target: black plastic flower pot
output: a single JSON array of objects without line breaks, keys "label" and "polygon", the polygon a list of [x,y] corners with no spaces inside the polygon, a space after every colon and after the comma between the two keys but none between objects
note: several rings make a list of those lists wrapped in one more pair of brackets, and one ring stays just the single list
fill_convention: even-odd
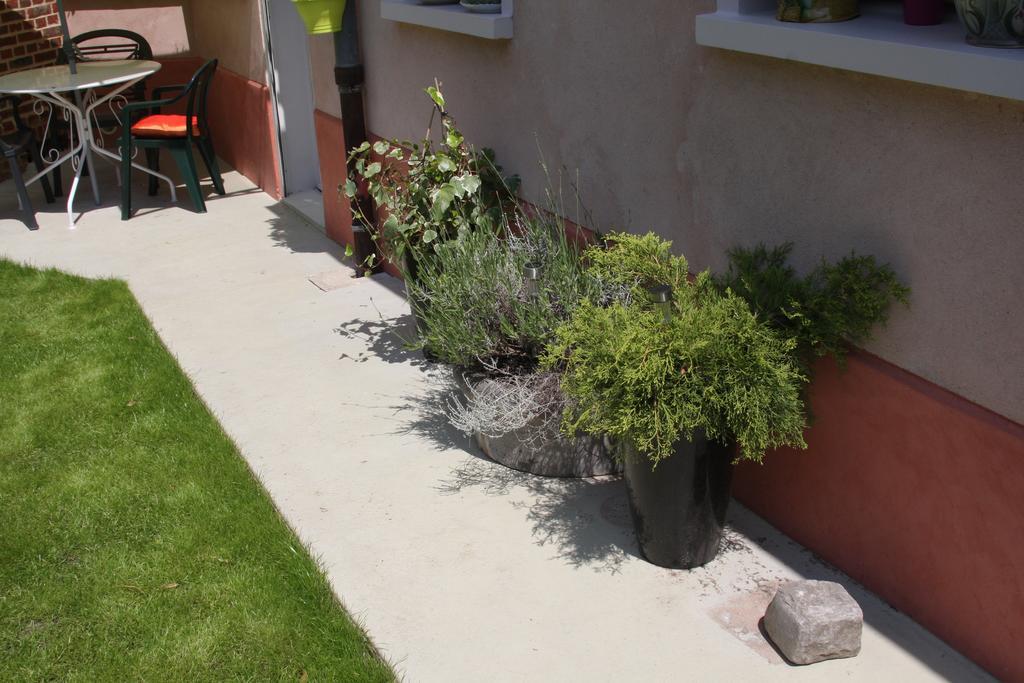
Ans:
[{"label": "black plastic flower pot", "polygon": [[650,460],[628,445],[623,447],[624,470],[633,521],[641,552],[645,559],[658,566],[677,569],[689,569],[709,563],[717,555],[730,498],[733,448],[706,439],[702,433],[695,433],[693,441],[683,440],[678,443],[672,456],[661,461],[653,468]]}]

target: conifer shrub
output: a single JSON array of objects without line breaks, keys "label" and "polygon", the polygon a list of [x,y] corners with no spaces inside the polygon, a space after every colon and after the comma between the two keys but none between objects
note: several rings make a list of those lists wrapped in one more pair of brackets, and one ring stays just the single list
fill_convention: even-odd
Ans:
[{"label": "conifer shrub", "polygon": [[688,264],[684,257],[674,257],[671,253],[671,243],[652,233],[642,235],[614,232],[603,237],[603,248],[590,248],[585,255],[588,265],[587,274],[599,282],[606,300],[620,300],[627,303],[636,297],[645,302],[648,298],[647,289],[657,285],[668,285],[678,293],[688,292],[686,285],[689,277]]},{"label": "conifer shrub", "polygon": [[[707,271],[689,281],[686,259],[671,254],[671,243],[652,235],[613,234],[607,238],[607,247],[593,246],[586,251],[587,271],[610,294],[605,301],[585,300],[558,329],[542,360],[543,367],[562,372],[561,388],[567,398],[562,427],[569,434],[587,433],[627,441],[654,463],[672,455],[676,442],[701,430],[711,439],[738,445],[738,457],[759,461],[767,450],[782,446],[804,447],[803,430],[806,424],[800,390],[805,378],[792,358],[796,342],[779,334],[767,323],[758,319],[741,297],[718,289]],[[671,315],[667,318],[646,299],[645,288],[660,284],[672,284]]]},{"label": "conifer shrub", "polygon": [[762,243],[752,248],[737,247],[728,252],[729,264],[728,271],[717,279],[718,286],[743,298],[757,315],[795,342],[796,357],[807,373],[815,358],[830,355],[842,366],[850,345],[870,341],[874,327],[886,323],[893,302],[908,304],[910,289],[901,283],[888,265],[879,264],[874,257],[852,254],[834,263],[822,262],[806,276],[799,276],[789,264],[792,242],[769,248]]}]

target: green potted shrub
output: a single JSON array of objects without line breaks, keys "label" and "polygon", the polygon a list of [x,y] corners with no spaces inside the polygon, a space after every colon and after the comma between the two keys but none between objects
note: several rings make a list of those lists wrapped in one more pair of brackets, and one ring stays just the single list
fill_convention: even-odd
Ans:
[{"label": "green potted shrub", "polygon": [[545,476],[593,476],[617,472],[619,468],[604,440],[586,435],[570,438],[560,434],[559,423],[564,404],[557,369],[538,369],[538,355],[552,338],[555,328],[584,300],[596,296],[597,283],[585,275],[578,248],[567,237],[561,220],[546,212],[526,212],[520,209],[508,215],[500,231],[466,231],[436,246],[435,253],[416,278],[414,298],[423,302],[424,320],[421,342],[441,361],[451,364],[463,396],[446,407],[450,423],[475,438],[482,450],[495,461],[517,470]]},{"label": "green potted shrub", "polygon": [[304,22],[310,35],[315,35],[332,33],[342,30],[342,20],[347,0],[292,0],[296,8]]},{"label": "green potted shrub", "polygon": [[[356,198],[358,184],[364,184],[378,211],[377,222],[362,213],[356,200],[351,202],[354,217],[367,226],[378,253],[396,267],[408,286],[415,283],[419,272],[434,256],[437,245],[460,234],[480,230],[491,233],[499,229],[503,214],[515,206],[514,199],[519,180],[515,176],[503,177],[490,149],[478,151],[469,145],[448,113],[443,95],[437,85],[425,89],[432,102],[431,122],[426,135],[419,143],[396,140],[380,140],[373,143],[366,142],[351,153],[349,165],[353,170],[343,189],[351,201]],[[440,142],[435,142],[431,133],[435,115],[441,120]],[[422,305],[410,296],[413,314],[422,320]],[[374,268],[378,257],[374,253],[362,266]]]},{"label": "green potted shrub", "polygon": [[909,304],[910,289],[902,284],[888,265],[881,264],[872,256],[852,254],[832,263],[823,261],[801,277],[789,263],[794,244],[786,243],[770,248],[762,244],[752,247],[735,247],[728,252],[728,270],[715,279],[721,291],[730,291],[744,299],[757,315],[794,342],[794,358],[809,380],[814,359],[830,355],[843,367],[850,344],[860,344],[870,340],[874,329],[886,322],[893,303]]},{"label": "green potted shrub", "polygon": [[[803,375],[791,357],[795,344],[758,319],[740,297],[718,290],[707,271],[690,280],[686,259],[670,254],[670,243],[655,236],[610,235],[607,248],[593,247],[587,250],[588,274],[600,283],[604,293],[600,301],[584,301],[558,329],[543,359],[543,367],[560,369],[567,402],[562,426],[568,434],[604,435],[618,442],[617,455],[623,460],[632,515],[642,555],[656,565],[686,569],[708,563],[717,553],[729,497],[732,459],[760,460],[767,450],[782,446],[804,447]],[[661,301],[651,301],[651,289]]]}]

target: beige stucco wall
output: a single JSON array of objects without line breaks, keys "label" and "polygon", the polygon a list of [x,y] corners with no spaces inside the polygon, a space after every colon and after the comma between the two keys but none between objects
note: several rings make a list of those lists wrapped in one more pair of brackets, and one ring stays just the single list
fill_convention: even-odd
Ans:
[{"label": "beige stucco wall", "polygon": [[262,14],[258,0],[189,0],[194,53],[207,58],[219,58],[220,66],[259,83],[267,83],[265,48],[263,33]]},{"label": "beige stucco wall", "polygon": [[192,0],[66,0],[65,6],[72,35],[98,29],[118,28],[131,30],[145,37],[152,47],[155,56],[161,57],[188,54],[191,48],[188,21],[188,6]]},{"label": "beige stucco wall", "polygon": [[522,174],[526,199],[541,200],[544,182],[537,165],[538,144],[552,167],[579,174],[583,199],[596,227],[654,230],[673,239],[695,269],[723,266],[725,248],[738,243],[793,240],[801,267],[859,250],[888,260],[915,290],[910,311],[897,310],[889,326],[868,350],[1021,423],[1024,419],[1024,318],[1019,312],[1024,283],[1024,197],[1020,172],[1024,158],[1024,104],[835,70],[699,47],[694,42],[694,15],[714,9],[712,1],[651,0],[642,8],[617,0],[565,0],[517,2],[514,40],[490,41],[380,20],[378,0],[359,0],[370,129],[381,136],[421,136],[430,112],[421,88],[440,78],[452,111],[472,141],[495,148],[506,169]]},{"label": "beige stucco wall", "polygon": [[316,108],[333,116],[340,118],[341,114],[339,94],[334,79],[334,66],[335,62],[334,41],[333,35],[309,36],[309,50],[314,90],[314,98]]}]

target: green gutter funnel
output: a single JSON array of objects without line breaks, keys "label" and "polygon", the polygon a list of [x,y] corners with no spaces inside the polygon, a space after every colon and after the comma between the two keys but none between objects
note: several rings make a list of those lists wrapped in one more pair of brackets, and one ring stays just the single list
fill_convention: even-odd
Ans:
[{"label": "green gutter funnel", "polygon": [[346,5],[346,0],[292,0],[305,24],[310,35],[330,34],[339,31],[342,26],[342,19]]}]

